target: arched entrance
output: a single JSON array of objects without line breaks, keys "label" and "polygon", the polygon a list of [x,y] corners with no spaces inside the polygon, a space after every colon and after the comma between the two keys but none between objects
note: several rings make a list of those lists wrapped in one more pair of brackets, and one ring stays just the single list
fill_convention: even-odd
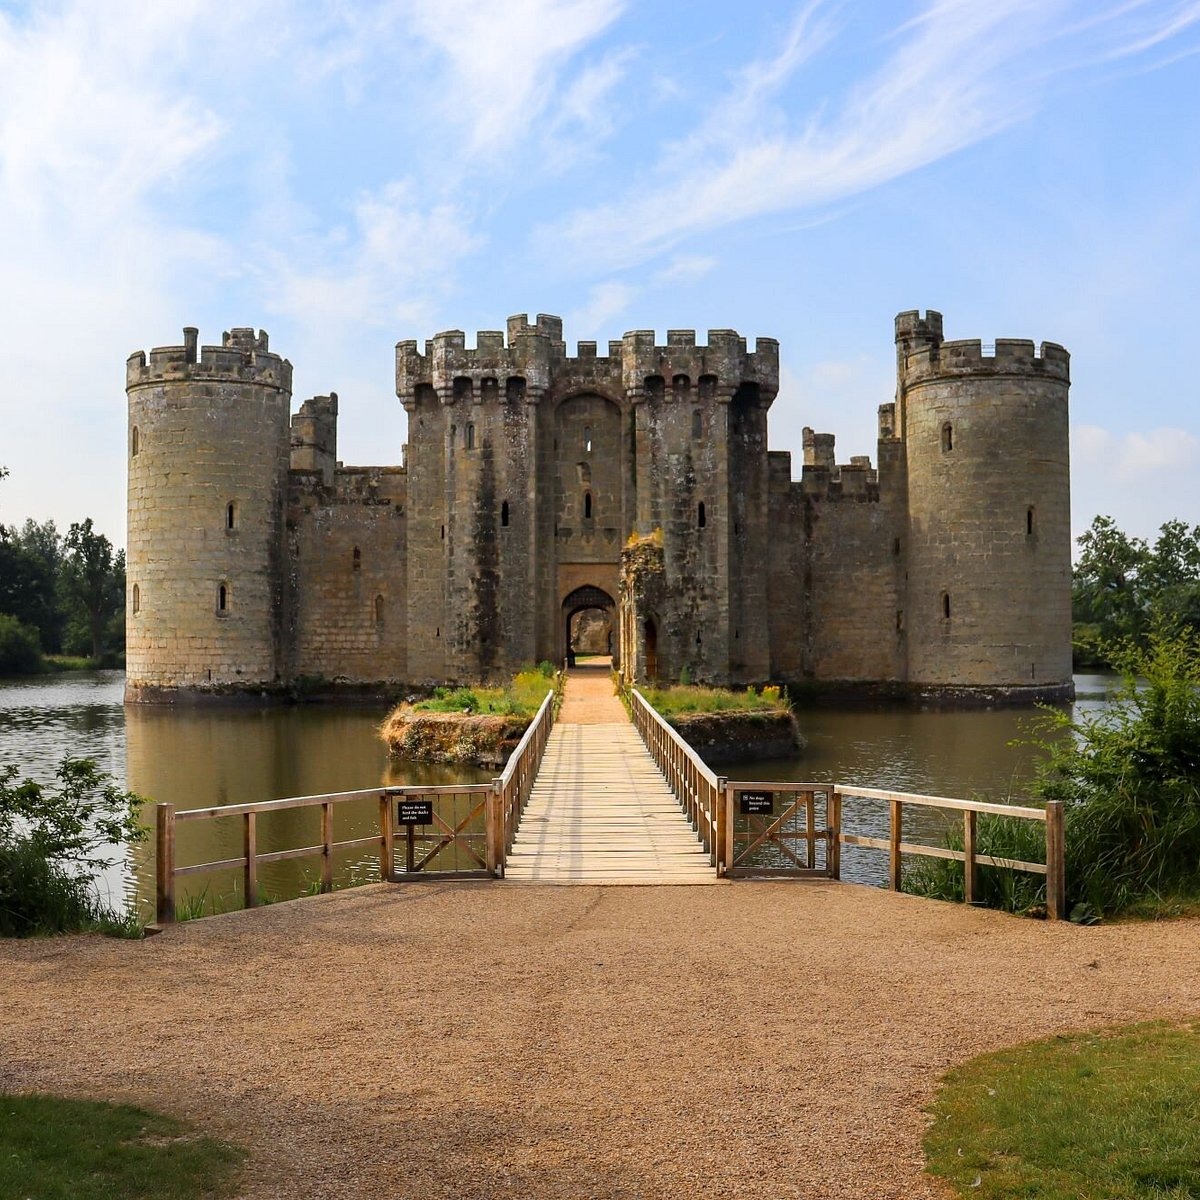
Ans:
[{"label": "arched entrance", "polygon": [[643,624],[643,629],[645,653],[645,673],[647,681],[652,683],[658,679],[657,628],[653,618],[647,618]]},{"label": "arched entrance", "polygon": [[601,588],[591,585],[585,585],[574,590],[565,597],[562,604],[564,656],[571,666],[578,655],[613,655],[614,666],[617,660],[615,630],[614,626],[616,607],[613,598]]}]

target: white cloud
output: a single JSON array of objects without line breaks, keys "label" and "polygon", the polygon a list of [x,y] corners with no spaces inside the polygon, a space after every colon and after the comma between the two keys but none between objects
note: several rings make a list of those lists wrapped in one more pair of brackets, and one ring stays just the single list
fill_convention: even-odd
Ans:
[{"label": "white cloud", "polygon": [[758,215],[826,204],[860,193],[958,151],[1033,113],[1052,78],[1109,57],[1134,55],[1191,27],[1200,17],[1196,3],[1146,12],[1142,3],[1117,5],[1106,12],[1110,19],[1086,37],[1066,38],[1064,28],[1073,6],[1069,0],[937,0],[894,34],[895,50],[875,74],[824,107],[789,121],[780,100],[801,69],[832,42],[836,29],[818,0],[802,6],[782,48],[774,55],[746,66],[690,135],[667,147],[658,170],[619,200],[580,210],[538,232],[540,243],[558,255],[566,245],[580,262],[612,269],[632,266],[667,250],[685,238]]},{"label": "white cloud", "polygon": [[567,324],[587,340],[591,339],[611,321],[626,311],[638,292],[629,285],[619,281],[608,281],[592,287],[583,307],[570,314]]},{"label": "white cloud", "polygon": [[664,268],[655,274],[654,281],[659,284],[667,285],[696,282],[711,272],[718,265],[715,257],[702,255],[676,255]]}]

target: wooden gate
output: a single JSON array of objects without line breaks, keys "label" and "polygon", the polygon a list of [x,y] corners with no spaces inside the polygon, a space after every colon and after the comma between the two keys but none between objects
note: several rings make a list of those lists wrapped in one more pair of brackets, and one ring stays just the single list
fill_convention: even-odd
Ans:
[{"label": "wooden gate", "polygon": [[840,799],[831,785],[785,783],[771,784],[728,781],[726,785],[726,805],[724,874],[733,877],[757,875],[838,878],[839,820]]}]

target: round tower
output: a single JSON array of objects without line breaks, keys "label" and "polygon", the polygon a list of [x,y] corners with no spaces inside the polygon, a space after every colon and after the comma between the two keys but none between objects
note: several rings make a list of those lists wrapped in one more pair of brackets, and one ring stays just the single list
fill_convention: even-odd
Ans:
[{"label": "round tower", "polygon": [[1070,539],[1068,409],[1069,355],[1059,344],[1001,339],[987,353],[979,341],[943,341],[941,314],[904,312],[895,319],[898,366],[897,412],[907,468],[906,604],[896,623],[907,632],[909,683],[939,690],[977,689],[997,699],[1057,698],[1071,695]]},{"label": "round tower", "polygon": [[222,346],[197,347],[197,329],[184,329],[184,345],[134,353],[127,362],[128,411],[127,701],[167,701],[189,694],[259,691],[285,683],[284,624],[285,502],[288,460],[292,364],[269,351],[266,333],[237,328],[223,335]]}]

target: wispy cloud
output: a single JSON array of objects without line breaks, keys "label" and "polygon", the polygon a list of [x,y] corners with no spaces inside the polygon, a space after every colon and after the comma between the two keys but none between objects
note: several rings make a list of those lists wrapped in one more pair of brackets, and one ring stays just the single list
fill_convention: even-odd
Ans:
[{"label": "wispy cloud", "polygon": [[781,49],[737,72],[727,92],[712,103],[711,113],[687,136],[665,148],[662,165],[646,183],[618,199],[579,211],[538,232],[541,247],[569,248],[576,262],[604,269],[628,267],[666,251],[687,237],[752,217],[822,205],[852,196],[954,153],[1035,112],[1051,78],[1115,57],[1133,56],[1180,35],[1200,21],[1200,4],[1156,5],[1144,0],[1112,7],[1089,29],[1066,36],[1078,6],[1068,0],[937,0],[892,34],[889,57],[874,73],[818,109],[788,116],[780,100],[800,72],[836,38],[835,18],[828,7],[813,1],[802,6]]},{"label": "wispy cloud", "polygon": [[618,281],[608,281],[592,287],[584,305],[568,316],[568,327],[578,331],[585,339],[593,337],[613,320],[627,310],[637,293],[631,285]]}]

